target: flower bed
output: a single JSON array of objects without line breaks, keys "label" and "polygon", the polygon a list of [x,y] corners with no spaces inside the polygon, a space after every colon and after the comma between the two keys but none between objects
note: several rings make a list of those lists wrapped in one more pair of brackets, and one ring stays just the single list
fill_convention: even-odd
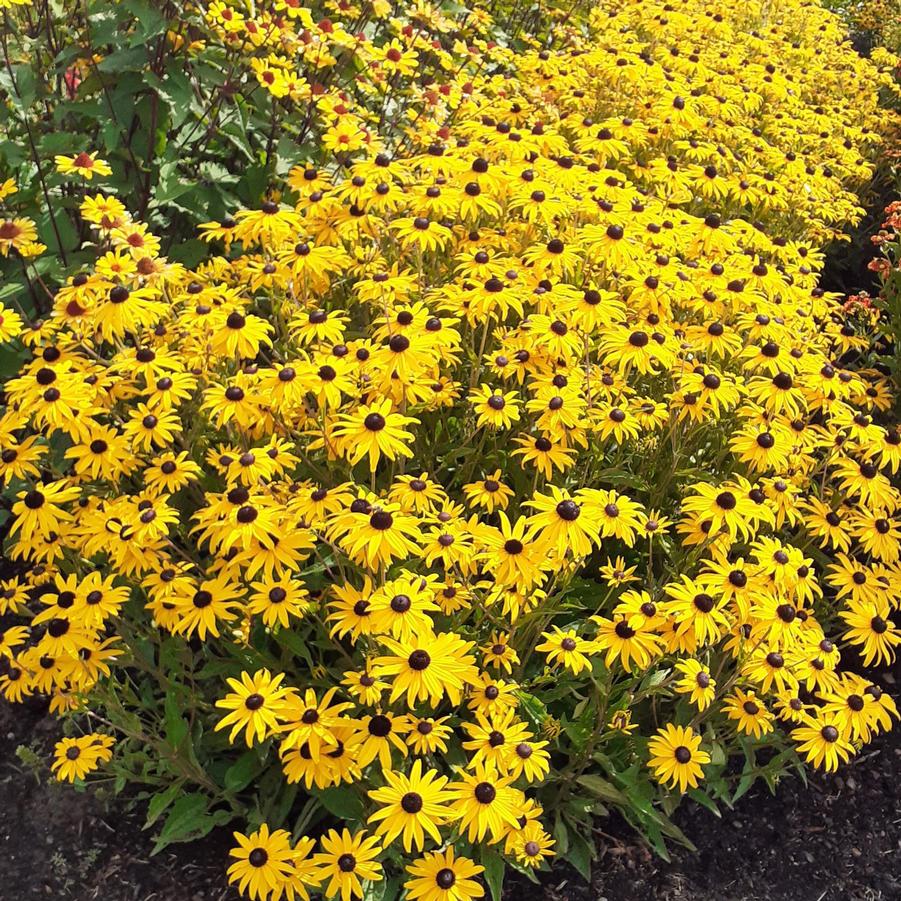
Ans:
[{"label": "flower bed", "polygon": [[[587,875],[593,858],[592,823],[615,807],[665,855],[667,840],[688,841],[669,817],[683,795],[716,807],[807,763],[833,771],[898,716],[890,696],[840,663],[843,646],[857,649],[866,664],[894,659],[899,601],[898,437],[890,382],[874,364],[879,312],[818,288],[824,247],[856,221],[892,115],[877,104],[894,57],[858,58],[831,13],[797,0],[738,5],[615,3],[534,10],[329,5],[315,12],[287,1],[138,15],[136,3],[110,14],[126,47],[67,45],[49,7],[15,9],[19,51],[46,36],[60,79],[27,98],[27,67],[5,43],[8,83],[26,150],[5,188],[0,240],[10,287],[0,329],[24,361],[5,387],[0,474],[11,498],[7,552],[19,574],[3,583],[0,691],[11,700],[42,693],[71,727],[52,764],[58,778],[81,782],[99,767],[146,797],[159,848],[237,822],[230,879],[252,898],[362,895],[460,901],[500,890],[507,865],[529,874],[559,855]],[[141,104],[148,84],[150,150],[139,159],[121,132],[62,98]],[[114,153],[78,149],[45,166],[49,121],[81,116]],[[193,205],[202,169],[214,185]],[[209,250],[198,256],[194,222]]]}]

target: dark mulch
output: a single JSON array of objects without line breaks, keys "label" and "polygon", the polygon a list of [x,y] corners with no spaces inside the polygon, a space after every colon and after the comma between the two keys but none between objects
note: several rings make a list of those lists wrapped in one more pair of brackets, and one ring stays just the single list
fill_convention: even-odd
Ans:
[{"label": "dark mulch", "polygon": [[[677,823],[698,846],[697,855],[675,847],[671,864],[653,856],[624,822],[611,818],[598,836],[599,858],[590,887],[562,866],[543,879],[541,888],[517,880],[507,891],[511,901],[813,901],[898,901],[901,897],[901,728],[874,741],[853,764],[830,776],[816,775],[807,789],[796,779],[785,779],[774,798],[764,787],[755,788],[721,819],[689,802],[675,814]],[[224,869],[231,838],[225,829],[198,843],[170,848],[150,859],[151,835],[141,830],[141,812],[106,807],[96,796],[50,782],[44,769],[40,781],[15,751],[23,745],[46,757],[56,735],[57,725],[38,710],[0,704],[0,897],[25,901],[41,898],[114,901],[234,901],[235,895],[225,888]],[[897,696],[901,675],[897,670],[879,675],[884,687]]]},{"label": "dark mulch", "polygon": [[110,807],[92,793],[76,791],[51,779],[45,765],[38,782],[35,771],[15,751],[22,746],[47,760],[58,735],[58,724],[38,709],[9,705],[0,699],[0,897],[6,901],[29,901],[46,898],[90,901],[234,901],[239,897],[227,889],[224,874],[230,838],[226,831],[190,845],[172,846],[151,858],[151,832],[143,832],[141,811],[124,809],[118,801]]},{"label": "dark mulch", "polygon": [[[599,856],[590,887],[575,873],[553,871],[538,891],[524,881],[510,888],[510,899],[557,901],[899,901],[901,897],[901,725],[875,740],[849,765],[830,775],[813,774],[806,788],[798,778],[785,778],[774,797],[764,785],[755,786],[732,811],[725,811],[721,819],[691,801],[677,811],[673,819],[698,848],[697,854],[682,848],[672,848],[672,862],[666,863],[647,849],[621,820],[601,824],[604,834],[597,835]],[[897,699],[901,682],[901,665],[889,671],[866,674]]]}]

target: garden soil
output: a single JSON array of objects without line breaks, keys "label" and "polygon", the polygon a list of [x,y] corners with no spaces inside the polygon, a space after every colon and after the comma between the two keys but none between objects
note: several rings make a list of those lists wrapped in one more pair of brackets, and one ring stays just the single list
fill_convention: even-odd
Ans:
[{"label": "garden soil", "polygon": [[[599,822],[598,857],[590,886],[564,866],[543,875],[540,886],[516,879],[507,891],[515,901],[901,901],[901,727],[868,745],[862,756],[833,775],[814,774],[807,789],[796,777],[783,779],[774,798],[764,786],[757,786],[720,819],[691,801],[678,810],[674,819],[698,847],[698,854],[674,847],[669,864],[654,855],[625,823],[614,818]],[[152,834],[141,830],[141,810],[129,810],[120,800],[110,807],[94,793],[76,791],[48,780],[47,762],[59,725],[34,706],[12,708],[0,700],[0,901],[31,901],[45,898],[89,901],[236,901],[237,895],[224,885],[231,834],[222,829],[201,842],[171,847],[151,858]],[[901,688],[901,666],[869,676],[897,697]]]}]

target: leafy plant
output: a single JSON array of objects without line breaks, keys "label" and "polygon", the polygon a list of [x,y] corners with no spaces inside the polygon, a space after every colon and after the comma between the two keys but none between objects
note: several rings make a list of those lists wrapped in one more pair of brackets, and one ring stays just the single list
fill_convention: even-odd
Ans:
[{"label": "leafy plant", "polygon": [[0,456],[8,517],[5,551],[18,573],[1,584],[0,693],[14,701],[41,694],[67,723],[51,771],[80,787],[97,780],[145,801],[156,851],[234,822],[240,827],[227,876],[252,898],[302,897],[316,885],[328,896],[463,898],[500,896],[507,867],[533,877],[557,855],[589,877],[596,819],[618,810],[664,857],[671,842],[690,844],[671,817],[684,796],[715,810],[810,764],[835,770],[898,716],[893,701],[864,675],[839,664],[854,649],[867,665],[894,660],[901,584],[897,474],[901,458],[879,309],[819,288],[824,249],[857,221],[895,119],[881,103],[894,89],[892,54],[858,57],[837,18],[801,0],[723,6],[607,2],[586,6],[294,3],[155,4],[7,3],[1,244],[5,281],[0,335],[7,350]]}]

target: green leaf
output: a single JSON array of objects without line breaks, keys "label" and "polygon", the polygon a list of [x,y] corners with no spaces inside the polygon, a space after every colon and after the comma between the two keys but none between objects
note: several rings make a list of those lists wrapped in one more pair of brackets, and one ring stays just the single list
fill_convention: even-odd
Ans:
[{"label": "green leaf", "polygon": [[178,782],[171,785],[163,791],[155,793],[151,798],[148,805],[147,816],[144,829],[151,827],[176,798],[182,790],[182,784]]},{"label": "green leaf", "polygon": [[71,132],[57,131],[44,135],[40,140],[39,145],[42,155],[69,154],[73,154],[78,152],[78,148],[83,144],[84,137]]},{"label": "green leaf", "polygon": [[363,813],[363,803],[359,795],[348,786],[342,785],[323,790],[316,795],[322,804],[330,813],[344,820],[359,820]]},{"label": "green leaf", "polygon": [[725,751],[722,745],[718,742],[713,742],[710,747],[711,760],[711,764],[715,766],[721,766],[725,765],[727,759]]},{"label": "green leaf", "polygon": [[164,708],[164,723],[166,740],[176,752],[180,750],[189,732],[189,726],[181,711],[181,707],[174,693],[167,693]]},{"label": "green leaf", "polygon": [[226,771],[223,781],[224,787],[231,792],[238,792],[247,787],[254,778],[261,771],[261,766],[257,752],[253,750],[248,750]]},{"label": "green leaf", "polygon": [[596,854],[595,848],[582,835],[572,832],[569,850],[563,858],[572,865],[588,883],[591,878],[591,864]]},{"label": "green leaf", "polygon": [[165,32],[167,25],[167,20],[154,5],[143,0],[120,0],[122,6],[133,14],[135,29],[130,42],[131,47],[141,46],[151,39]]},{"label": "green leaf", "polygon": [[149,85],[153,87],[169,109],[172,127],[176,129],[182,126],[191,113],[195,98],[190,79],[180,64],[174,60],[170,60],[166,67],[166,71],[163,78],[159,78],[153,73],[147,73],[146,80]]},{"label": "green leaf", "polygon": [[721,811],[715,801],[706,794],[703,790],[697,788],[689,791],[688,796],[720,818],[722,817]]},{"label": "green leaf", "polygon": [[628,805],[629,801],[625,794],[610,782],[602,777],[591,774],[578,777],[578,783],[592,794],[601,799],[620,806]]},{"label": "green leaf", "polygon": [[520,700],[521,708],[533,726],[540,727],[549,714],[543,702],[535,696],[527,692],[519,690],[515,692],[516,697]]},{"label": "green leaf", "polygon": [[105,73],[139,72],[147,65],[147,53],[145,47],[141,45],[118,50],[112,53],[97,64],[98,70]]},{"label": "green leaf", "polygon": [[553,830],[553,835],[555,842],[555,849],[558,855],[565,856],[568,850],[569,842],[568,830],[565,821],[558,815],[555,819]]},{"label": "green leaf", "polygon": [[202,828],[209,806],[209,801],[207,797],[198,793],[191,793],[180,798],[176,801],[169,813],[161,830],[151,854],[156,854],[168,844],[185,841],[195,837]]},{"label": "green leaf", "polygon": [[480,861],[484,869],[484,878],[490,890],[492,901],[501,901],[503,893],[503,888],[505,869],[505,863],[502,857],[491,849],[482,846]]}]

